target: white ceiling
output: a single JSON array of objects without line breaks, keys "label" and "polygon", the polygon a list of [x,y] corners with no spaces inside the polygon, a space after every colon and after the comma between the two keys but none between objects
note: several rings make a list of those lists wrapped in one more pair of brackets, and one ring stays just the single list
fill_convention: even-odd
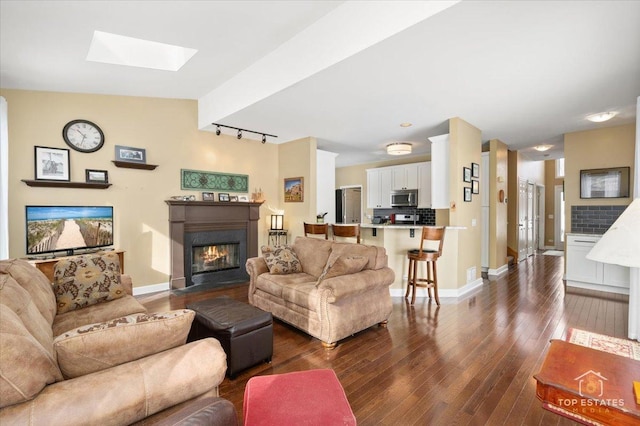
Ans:
[{"label": "white ceiling", "polygon": [[[427,137],[447,132],[447,119],[458,116],[482,130],[483,141],[496,138],[536,160],[561,156],[563,133],[634,122],[636,99],[640,92],[640,1],[475,1],[465,0],[414,24],[305,78],[290,81],[287,86],[233,109],[215,122],[277,135],[277,143],[308,136],[316,137],[320,148],[339,153],[337,166],[390,159],[383,151],[388,143],[399,140],[412,141],[415,154],[428,153]],[[193,99],[201,99],[231,84],[240,75],[265,63],[265,78],[291,72],[292,66],[314,58],[298,57],[274,63],[277,54],[290,40],[321,43],[324,37],[299,37],[330,22],[339,12],[353,14],[353,25],[341,25],[339,29],[347,45],[365,30],[366,2],[282,1],[0,1],[0,6],[0,86],[4,88]],[[177,73],[89,62],[85,60],[94,30],[198,49],[198,53]],[[585,115],[608,110],[620,111],[619,115],[605,124],[586,122]],[[531,148],[540,144],[554,144],[547,157]],[[222,103],[234,104],[229,89],[225,97],[215,98]],[[414,125],[406,130],[398,125],[408,121]],[[328,41],[335,32],[324,30]]]}]

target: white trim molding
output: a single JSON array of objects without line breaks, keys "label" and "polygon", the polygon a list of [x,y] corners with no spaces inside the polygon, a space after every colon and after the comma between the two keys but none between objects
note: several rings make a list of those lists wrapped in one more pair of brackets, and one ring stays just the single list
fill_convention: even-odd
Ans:
[{"label": "white trim molding", "polygon": [[[440,297],[449,298],[460,298],[474,291],[483,285],[482,277],[477,279],[457,289],[444,289],[440,288],[438,292]],[[406,289],[399,289],[395,288],[390,290],[391,296],[394,297],[404,297],[406,293]],[[416,298],[428,298],[428,289],[424,288],[416,288]]]},{"label": "white trim molding", "polygon": [[169,281],[164,283],[154,284],[150,285],[135,287],[133,289],[133,296],[148,294],[157,292],[170,290],[170,285]]},{"label": "white trim molding", "polygon": [[504,274],[507,272],[509,267],[508,264],[505,264],[496,269],[489,269],[488,272],[488,276],[494,278]]}]

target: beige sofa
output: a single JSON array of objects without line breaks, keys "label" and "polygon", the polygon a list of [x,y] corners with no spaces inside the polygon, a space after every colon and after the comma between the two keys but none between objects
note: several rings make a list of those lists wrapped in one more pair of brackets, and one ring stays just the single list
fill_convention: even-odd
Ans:
[{"label": "beige sofa", "polygon": [[263,247],[263,256],[248,259],[246,266],[250,279],[248,299],[252,305],[270,312],[276,317],[321,340],[324,347],[330,349],[340,340],[376,324],[385,325],[392,310],[392,304],[389,289],[394,280],[394,272],[388,267],[385,249],[381,247],[329,241],[311,237],[297,237],[290,249],[286,247],[271,248]]},{"label": "beige sofa", "polygon": [[15,259],[0,261],[0,425],[125,425],[140,421],[163,412],[171,413],[191,403],[218,395],[218,386],[224,378],[226,369],[226,356],[217,339],[207,339],[184,344],[195,312],[185,309],[147,315],[145,308],[131,295],[131,281],[124,276],[119,284],[112,286],[116,299],[100,295],[105,299],[85,307],[74,307],[66,313],[58,313],[63,305],[71,306],[69,301],[60,298],[45,275],[27,262]]}]

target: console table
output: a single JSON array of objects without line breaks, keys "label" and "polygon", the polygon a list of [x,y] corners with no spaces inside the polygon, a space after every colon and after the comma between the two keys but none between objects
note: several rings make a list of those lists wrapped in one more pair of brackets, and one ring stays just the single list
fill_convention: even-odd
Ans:
[{"label": "console table", "polygon": [[[58,257],[53,257],[45,259],[26,259],[28,262],[38,269],[43,272],[52,283],[54,282],[54,277],[53,279],[55,265],[58,261],[69,257],[67,256],[62,256]],[[114,250],[114,252],[118,254],[120,264],[121,274],[125,273],[124,272],[124,250]],[[85,253],[79,253],[80,255]]]},{"label": "console table", "polygon": [[640,361],[620,356],[559,340],[552,340],[540,373],[533,376],[536,380],[536,395],[543,403],[543,407],[555,413],[585,424],[599,423],[631,426],[640,424],[640,405],[636,404],[633,388],[633,380],[640,379]]}]

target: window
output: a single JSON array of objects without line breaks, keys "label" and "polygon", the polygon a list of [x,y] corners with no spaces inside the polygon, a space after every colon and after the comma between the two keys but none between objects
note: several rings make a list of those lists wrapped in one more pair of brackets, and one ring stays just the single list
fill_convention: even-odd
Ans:
[{"label": "window", "polygon": [[555,159],[555,166],[556,170],[555,177],[558,178],[564,178],[565,174],[564,159],[565,158]]}]

